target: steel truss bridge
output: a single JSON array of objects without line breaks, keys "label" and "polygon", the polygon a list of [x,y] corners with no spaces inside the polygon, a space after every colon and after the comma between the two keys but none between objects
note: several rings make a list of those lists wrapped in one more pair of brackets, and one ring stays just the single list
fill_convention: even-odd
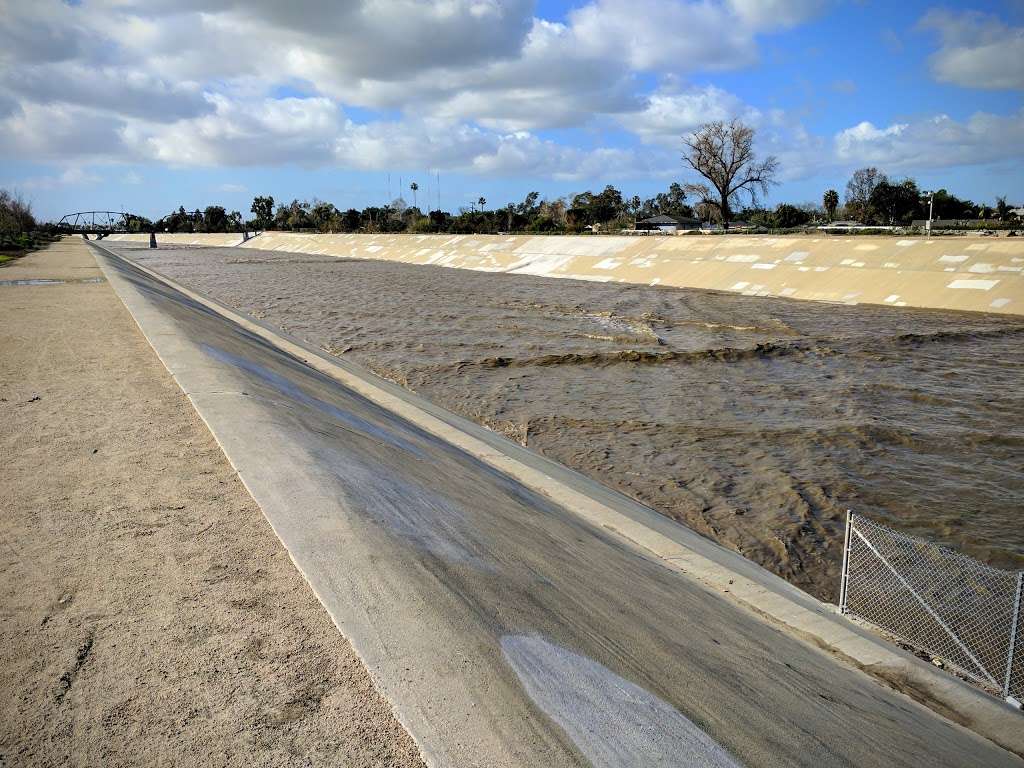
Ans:
[{"label": "steel truss bridge", "polygon": [[138,226],[146,219],[137,215],[121,211],[84,211],[65,215],[53,226],[56,232],[64,234],[96,235],[99,239],[109,234],[148,231],[148,228]]}]

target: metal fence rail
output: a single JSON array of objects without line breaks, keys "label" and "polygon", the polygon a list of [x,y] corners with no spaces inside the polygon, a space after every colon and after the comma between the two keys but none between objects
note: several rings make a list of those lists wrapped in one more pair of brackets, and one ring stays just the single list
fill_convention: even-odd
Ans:
[{"label": "metal fence rail", "polygon": [[840,600],[842,613],[854,615],[884,629],[920,649],[938,657],[985,686],[996,690],[1016,704],[1024,698],[1024,611],[1021,606],[1024,572],[1011,572],[993,568],[953,550],[893,530],[860,515],[850,513],[847,522]]}]

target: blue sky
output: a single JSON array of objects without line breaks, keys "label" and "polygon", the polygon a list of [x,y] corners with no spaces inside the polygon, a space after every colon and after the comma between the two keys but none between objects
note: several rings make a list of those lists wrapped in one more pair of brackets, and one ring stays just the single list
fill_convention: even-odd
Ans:
[{"label": "blue sky", "polygon": [[570,3],[522,0],[449,0],[440,4],[399,0],[338,4],[321,0],[177,3],[170,0],[0,2],[0,185],[21,191],[44,218],[88,208],[126,209],[156,217],[182,204],[191,209],[217,203],[248,213],[253,195],[329,200],[342,208],[379,204],[396,195],[415,179],[421,207],[437,201],[436,172],[441,174],[441,205],[451,210],[483,196],[493,205],[518,200],[534,189],[550,199],[611,183],[628,194],[651,195],[673,181],[692,181],[679,162],[680,137],[707,120],[737,117],[757,127],[759,152],[778,156],[782,174],[768,201],[819,201],[825,188],[842,189],[853,169],[869,165],[990,204],[998,194],[1024,203],[1024,2],[933,3],[830,2],[823,0],[597,0]]}]

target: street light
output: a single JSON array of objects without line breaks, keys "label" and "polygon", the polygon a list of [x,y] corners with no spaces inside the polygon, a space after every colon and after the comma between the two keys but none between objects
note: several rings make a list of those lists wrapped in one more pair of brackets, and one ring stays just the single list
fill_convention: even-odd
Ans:
[{"label": "street light", "polygon": [[932,225],[934,190],[926,193],[929,197],[929,214],[926,226],[926,231],[928,236],[930,236]]}]

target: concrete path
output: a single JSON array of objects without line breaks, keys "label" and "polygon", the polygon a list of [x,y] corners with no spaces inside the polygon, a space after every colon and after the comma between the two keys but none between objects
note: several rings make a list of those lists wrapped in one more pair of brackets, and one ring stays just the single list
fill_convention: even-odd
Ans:
[{"label": "concrete path", "polygon": [[733,766],[899,766],[1022,765],[1018,758],[764,623],[701,585],[642,554],[636,547],[391,412],[118,258],[104,259],[106,272],[158,353],[204,418],[314,590],[359,653],[432,766],[670,765]]}]

